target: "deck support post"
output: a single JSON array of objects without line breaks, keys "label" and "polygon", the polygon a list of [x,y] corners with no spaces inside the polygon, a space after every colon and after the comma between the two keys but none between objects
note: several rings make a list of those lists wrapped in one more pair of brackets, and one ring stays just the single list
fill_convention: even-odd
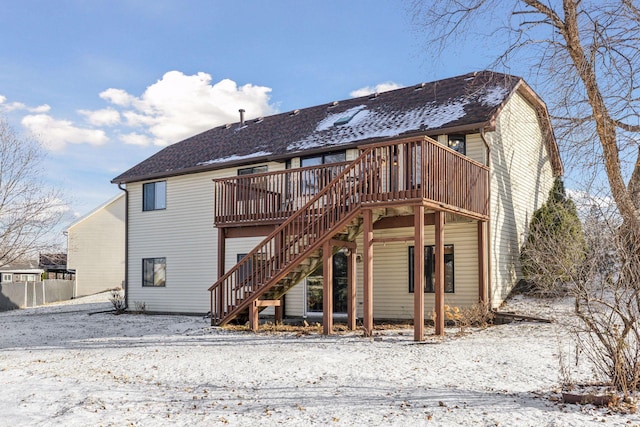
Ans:
[{"label": "deck support post", "polygon": [[370,336],[373,331],[373,214],[371,209],[365,209],[363,212],[364,227],[363,234],[363,306],[363,328],[366,336]]},{"label": "deck support post", "polygon": [[414,341],[424,341],[424,282],[425,278],[424,273],[425,269],[424,262],[424,205],[414,206],[414,276],[413,280],[414,284]]},{"label": "deck support post", "polygon": [[478,275],[479,293],[478,298],[480,303],[485,304],[488,302],[487,272],[487,229],[485,221],[478,221],[477,224],[478,250]]},{"label": "deck support post", "polygon": [[356,309],[357,305],[356,298],[356,268],[357,270],[356,261],[356,249],[350,249],[347,258],[347,328],[350,330],[356,330],[356,322],[357,316]]},{"label": "deck support post", "polygon": [[225,261],[226,239],[226,232],[224,228],[217,228],[218,242],[218,251],[217,255],[218,271],[218,280],[225,274]]},{"label": "deck support post", "polygon": [[250,330],[254,332],[257,332],[259,328],[259,312],[258,305],[254,302],[249,305],[249,322]]},{"label": "deck support post", "polygon": [[328,241],[323,244],[323,322],[323,334],[328,335],[332,334],[333,328],[333,273],[332,250],[331,243]]},{"label": "deck support post", "polygon": [[280,324],[283,322],[284,314],[284,296],[279,300],[280,304],[280,305],[275,306],[274,309],[274,320],[276,324]]},{"label": "deck support post", "polygon": [[[218,280],[225,274],[226,240],[226,230],[223,228],[218,228],[218,248],[217,260],[218,268]],[[220,287],[217,293],[215,302],[217,303],[214,309],[214,302],[213,293],[211,293],[211,324],[214,325],[214,319],[219,320],[223,318],[225,314],[224,311],[225,300],[224,289]]]},{"label": "deck support post", "polygon": [[435,334],[438,335],[443,336],[445,323],[444,314],[444,222],[445,214],[441,211],[436,211],[435,214],[435,311],[436,315],[435,324]]}]

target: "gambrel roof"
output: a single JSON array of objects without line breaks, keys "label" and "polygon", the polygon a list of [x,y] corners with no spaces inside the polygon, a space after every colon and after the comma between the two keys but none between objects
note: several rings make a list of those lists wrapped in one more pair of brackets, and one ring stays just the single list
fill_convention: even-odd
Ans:
[{"label": "gambrel roof", "polygon": [[[115,183],[125,183],[275,160],[279,161],[296,156],[363,145],[401,136],[416,134],[436,135],[445,133],[477,131],[481,129],[492,129],[495,118],[504,104],[518,88],[525,87],[530,102],[534,103],[544,126],[549,123],[545,106],[521,78],[496,72],[483,71],[367,96],[330,103],[247,121],[216,127],[165,148],[112,180]],[[553,168],[561,172],[561,165],[549,124],[548,138],[553,158],[558,157]]]}]

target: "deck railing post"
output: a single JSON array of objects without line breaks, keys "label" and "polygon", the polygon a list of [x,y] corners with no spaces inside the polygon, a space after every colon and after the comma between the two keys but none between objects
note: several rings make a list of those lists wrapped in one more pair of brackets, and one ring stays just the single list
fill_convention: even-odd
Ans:
[{"label": "deck railing post", "polygon": [[414,206],[414,275],[413,279],[414,283],[414,341],[424,341],[424,284],[425,280],[424,269],[424,205]]}]

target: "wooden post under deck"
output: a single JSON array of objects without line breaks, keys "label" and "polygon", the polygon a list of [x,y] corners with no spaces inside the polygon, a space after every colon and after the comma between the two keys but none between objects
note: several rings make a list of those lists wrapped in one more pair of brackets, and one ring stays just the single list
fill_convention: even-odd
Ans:
[{"label": "wooden post under deck", "polygon": [[414,276],[413,280],[414,284],[414,341],[423,341],[424,339],[424,257],[424,205],[414,207]]},{"label": "wooden post under deck", "polygon": [[478,270],[479,278],[478,276],[479,290],[479,303],[488,303],[487,268],[487,230],[485,221],[478,221],[477,224],[478,228],[477,232],[478,238]]},{"label": "wooden post under deck", "polygon": [[331,242],[326,241],[323,246],[323,334],[330,335],[333,330],[333,273],[332,250]]},{"label": "wooden post under deck", "polygon": [[225,274],[225,260],[226,238],[226,232],[224,228],[218,228],[218,256],[217,260],[218,264],[218,280]]},{"label": "wooden post under deck", "polygon": [[363,328],[366,335],[371,335],[373,331],[373,241],[373,217],[371,209],[365,209],[363,212],[364,225],[363,238],[363,310]]},{"label": "wooden post under deck", "polygon": [[276,324],[280,323],[280,325],[283,321],[284,315],[284,296],[279,300],[280,304],[280,305],[275,306],[274,311],[274,320]]},{"label": "wooden post under deck", "polygon": [[347,257],[347,328],[350,330],[356,330],[356,318],[357,320],[356,308],[356,251],[352,249]]},{"label": "wooden post under deck", "polygon": [[435,311],[436,315],[435,324],[435,334],[442,336],[444,335],[444,327],[445,323],[444,314],[444,222],[445,214],[441,211],[436,211],[435,214]]},{"label": "wooden post under deck", "polygon": [[253,303],[249,305],[249,322],[250,330],[254,332],[257,332],[259,328],[259,310],[257,304]]},{"label": "wooden post under deck", "polygon": [[[225,274],[225,265],[226,237],[226,232],[224,228],[218,228],[218,256],[217,260],[218,266],[218,280]],[[220,320],[224,315],[224,304],[225,298],[224,291],[221,287],[218,292],[217,299],[217,307],[214,308],[217,313],[215,317]],[[214,314],[213,299],[212,300],[212,306],[211,321],[213,326],[214,320]]]}]

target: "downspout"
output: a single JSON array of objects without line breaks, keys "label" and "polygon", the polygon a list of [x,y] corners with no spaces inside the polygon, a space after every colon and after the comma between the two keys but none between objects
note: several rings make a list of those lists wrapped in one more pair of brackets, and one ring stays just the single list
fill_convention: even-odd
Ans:
[{"label": "downspout", "polygon": [[128,309],[129,294],[128,293],[128,268],[129,264],[128,259],[129,235],[128,209],[129,207],[129,193],[127,189],[122,187],[122,183],[118,183],[118,188],[125,192],[125,251],[124,249],[125,263],[124,285],[125,299],[125,305],[124,310]]},{"label": "downspout", "polygon": [[485,248],[487,251],[487,302],[490,308],[491,306],[492,294],[491,290],[492,286],[491,280],[492,274],[491,249],[491,231],[491,148],[485,136],[484,126],[478,130],[482,140],[486,148],[487,157],[486,158],[486,165],[489,169],[488,184],[488,201],[487,212],[489,219],[486,225],[487,240],[486,244],[489,248]]}]

